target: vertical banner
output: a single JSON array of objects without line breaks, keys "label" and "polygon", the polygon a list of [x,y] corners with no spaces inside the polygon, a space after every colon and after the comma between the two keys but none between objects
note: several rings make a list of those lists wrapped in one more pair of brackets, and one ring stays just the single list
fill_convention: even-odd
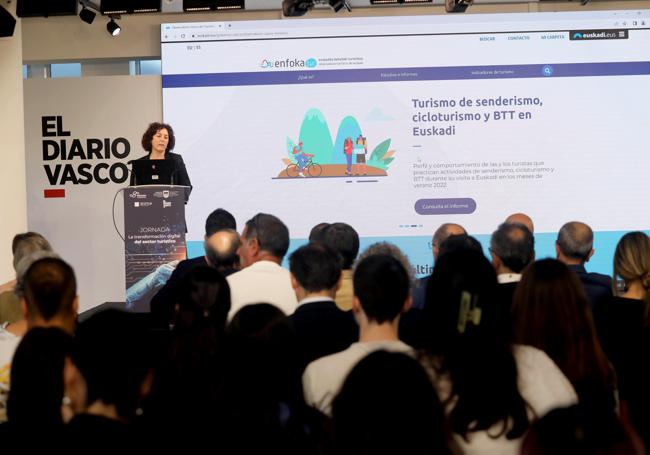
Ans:
[{"label": "vertical banner", "polygon": [[186,259],[185,228],[184,187],[163,185],[133,187],[127,188],[124,192],[125,259],[126,305],[131,310],[143,312],[149,311],[149,302],[158,289],[163,286],[180,260]]},{"label": "vertical banner", "polygon": [[151,122],[161,120],[161,81],[159,76],[98,76],[91,77],[52,79],[26,79],[24,83],[28,229],[42,233],[60,255],[74,267],[77,277],[80,311],[86,311],[105,302],[125,302],[124,246],[121,236],[123,209],[119,191],[129,185],[129,161],[146,155],[140,144],[143,133]]}]

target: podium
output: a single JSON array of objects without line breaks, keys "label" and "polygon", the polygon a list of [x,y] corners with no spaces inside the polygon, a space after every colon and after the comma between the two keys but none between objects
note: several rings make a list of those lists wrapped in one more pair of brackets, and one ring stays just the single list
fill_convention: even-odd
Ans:
[{"label": "podium", "polygon": [[166,282],[180,260],[186,259],[187,253],[185,239],[186,230],[185,215],[185,193],[188,187],[171,185],[143,185],[127,187],[123,192],[124,208],[126,308],[136,312],[149,312],[149,301]]}]

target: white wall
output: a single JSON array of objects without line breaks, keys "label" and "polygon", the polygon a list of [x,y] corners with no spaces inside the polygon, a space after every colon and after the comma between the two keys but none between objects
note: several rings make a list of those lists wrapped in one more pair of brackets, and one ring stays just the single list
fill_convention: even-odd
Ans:
[{"label": "white wall", "polygon": [[[0,38],[0,155],[1,163],[0,168],[0,181],[3,185],[0,189],[0,283],[15,277],[12,266],[11,241],[15,233],[26,230],[25,162],[24,143],[24,125],[22,79],[22,57],[21,24],[20,19],[17,23],[13,37],[5,38]],[[13,14],[15,10],[15,1],[9,9]],[[7,7],[6,2],[0,2],[0,5]]]},{"label": "white wall", "polygon": [[[106,18],[97,16],[93,24],[88,25],[75,16],[54,18],[30,18],[23,21],[23,55],[25,62],[56,61],[73,61],[102,58],[153,57],[160,57],[160,38],[159,25],[164,22],[187,22],[275,19],[282,19],[281,11],[249,11],[183,14],[154,14],[125,16],[119,21],[122,26],[122,33],[116,38],[112,38],[106,31]],[[495,4],[477,4],[468,9],[468,13],[491,13],[514,12],[627,9],[650,9],[650,0],[632,0],[592,1],[584,7],[577,0],[572,2],[526,2]],[[310,12],[305,18],[376,16],[405,15],[445,14],[443,6],[398,6],[394,7],[354,8],[352,13],[340,13],[336,15],[327,9]],[[285,20],[302,20],[301,18]]]}]

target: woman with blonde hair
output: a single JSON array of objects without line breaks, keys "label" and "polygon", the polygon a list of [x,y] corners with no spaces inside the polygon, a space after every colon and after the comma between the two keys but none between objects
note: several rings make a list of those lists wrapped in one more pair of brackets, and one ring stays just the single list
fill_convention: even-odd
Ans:
[{"label": "woman with blonde hair", "polygon": [[650,238],[644,232],[629,232],[622,237],[617,246],[614,257],[613,266],[614,271],[613,284],[615,298],[608,304],[596,309],[595,318],[602,346],[617,372],[620,394],[622,419],[628,419],[635,425],[646,445],[650,442],[650,392],[646,386],[650,381],[650,369],[647,361],[650,351]]}]

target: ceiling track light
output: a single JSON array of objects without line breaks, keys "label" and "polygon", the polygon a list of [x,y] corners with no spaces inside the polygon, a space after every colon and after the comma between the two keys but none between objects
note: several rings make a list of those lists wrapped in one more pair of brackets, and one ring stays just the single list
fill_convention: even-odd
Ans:
[{"label": "ceiling track light", "polygon": [[119,35],[121,31],[121,27],[115,21],[116,17],[112,15],[108,17],[110,17],[110,21],[108,22],[106,27],[108,32],[111,36],[115,37]]}]

